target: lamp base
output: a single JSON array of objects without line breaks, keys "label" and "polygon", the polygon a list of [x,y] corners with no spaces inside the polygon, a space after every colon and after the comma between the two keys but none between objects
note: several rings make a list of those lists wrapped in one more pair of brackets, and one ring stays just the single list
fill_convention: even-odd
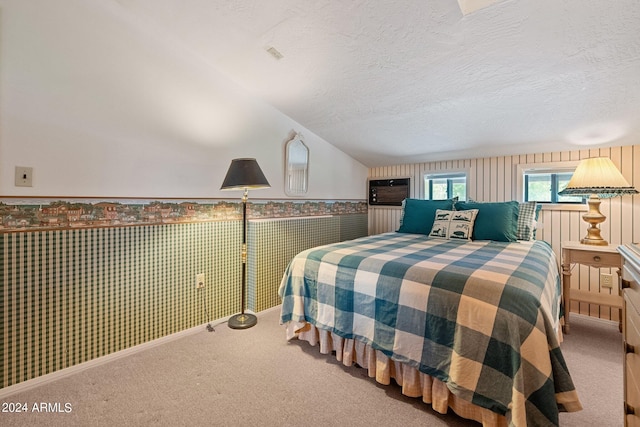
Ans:
[{"label": "lamp base", "polygon": [[582,244],[589,245],[606,246],[609,244],[607,240],[601,239],[591,239],[587,237],[583,238],[580,242]]},{"label": "lamp base", "polygon": [[603,246],[608,245],[608,242],[601,237],[601,231],[598,225],[606,220],[606,216],[601,213],[599,209],[601,202],[598,196],[592,193],[588,200],[589,211],[582,216],[583,220],[589,224],[587,231],[587,235],[581,240],[581,244]]},{"label": "lamp base", "polygon": [[257,318],[254,314],[243,313],[242,314],[238,314],[231,317],[228,322],[228,326],[233,329],[247,329],[256,325],[257,323]]}]

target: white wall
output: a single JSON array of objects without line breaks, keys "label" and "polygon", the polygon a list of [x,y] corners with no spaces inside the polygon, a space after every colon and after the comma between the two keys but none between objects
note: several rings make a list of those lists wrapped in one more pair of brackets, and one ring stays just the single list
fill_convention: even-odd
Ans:
[{"label": "white wall", "polygon": [[[117,2],[96,0],[0,0],[0,195],[11,196],[193,197],[230,197],[231,193],[218,191],[231,159],[238,157],[256,157],[273,188],[251,194],[260,198],[284,198],[284,142],[291,131],[302,132],[310,149],[310,170],[308,199],[349,199],[366,197],[367,168],[278,111],[253,98],[211,66],[143,22],[134,22],[123,13]],[[34,167],[34,185],[30,188],[14,186],[14,166]]]}]

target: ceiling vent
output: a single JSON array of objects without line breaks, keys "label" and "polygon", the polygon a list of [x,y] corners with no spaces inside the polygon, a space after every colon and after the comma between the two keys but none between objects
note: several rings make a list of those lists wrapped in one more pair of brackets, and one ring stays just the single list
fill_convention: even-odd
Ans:
[{"label": "ceiling vent", "polygon": [[505,1],[506,0],[458,0],[459,6],[463,15],[468,15],[480,9]]},{"label": "ceiling vent", "polygon": [[273,47],[270,47],[266,48],[266,50],[269,54],[277,60],[279,60],[283,58],[283,56],[278,50]]}]

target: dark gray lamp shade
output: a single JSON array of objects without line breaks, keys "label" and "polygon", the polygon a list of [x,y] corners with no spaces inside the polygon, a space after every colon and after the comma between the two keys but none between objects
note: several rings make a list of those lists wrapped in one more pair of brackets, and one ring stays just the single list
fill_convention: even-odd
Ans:
[{"label": "dark gray lamp shade", "polygon": [[240,158],[238,159],[233,159],[221,187],[221,190],[244,189],[268,188],[270,185],[258,164],[254,158]]}]

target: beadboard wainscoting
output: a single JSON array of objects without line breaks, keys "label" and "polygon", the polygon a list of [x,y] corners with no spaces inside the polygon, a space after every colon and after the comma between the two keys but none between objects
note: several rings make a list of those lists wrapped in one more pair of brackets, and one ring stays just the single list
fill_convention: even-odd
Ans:
[{"label": "beadboard wainscoting", "polygon": [[[410,164],[373,168],[369,170],[369,179],[411,177],[411,198],[424,198],[424,174],[438,172],[468,170],[467,194],[469,198],[480,201],[497,201],[518,200],[517,166],[527,164],[572,161],[601,156],[611,158],[630,184],[640,190],[640,145],[598,149],[460,160]],[[640,241],[640,195],[603,199],[600,211],[608,218],[602,226],[602,236],[611,243],[617,245]],[[549,242],[560,260],[561,242],[566,241],[579,241],[586,233],[587,224],[580,218],[587,209],[577,210],[558,206],[544,206],[539,220],[543,227],[537,231],[537,238]],[[389,207],[369,206],[369,233],[373,234],[397,230],[402,212],[400,207]],[[599,269],[576,265],[571,276],[571,288],[594,292],[611,293],[612,289],[600,286]],[[619,322],[619,309],[573,301],[570,311]],[[602,268],[602,272],[616,272]]]},{"label": "beadboard wainscoting", "polygon": [[[226,317],[240,310],[241,250],[241,220],[209,222],[52,230],[0,233],[0,293],[0,388],[7,387]],[[367,235],[367,213],[361,214],[278,219],[271,221],[250,221],[248,239],[249,255],[248,310],[260,311],[279,304],[277,291],[283,272],[292,256],[307,247]],[[205,289],[196,289],[195,276],[201,272],[205,275]]]}]

